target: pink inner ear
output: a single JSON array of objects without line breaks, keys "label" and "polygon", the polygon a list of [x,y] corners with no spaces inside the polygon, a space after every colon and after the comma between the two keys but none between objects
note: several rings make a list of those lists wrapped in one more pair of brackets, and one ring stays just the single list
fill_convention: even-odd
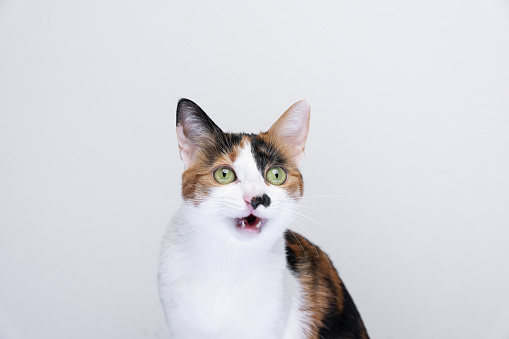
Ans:
[{"label": "pink inner ear", "polygon": [[294,104],[286,111],[283,114],[269,130],[269,132],[276,138],[282,140],[284,145],[292,150],[295,163],[299,164],[304,156],[304,151],[309,128],[310,110],[310,105],[305,99]]},{"label": "pink inner ear", "polygon": [[196,148],[190,140],[185,136],[184,132],[184,128],[182,125],[178,125],[176,128],[180,156],[184,163],[187,168],[191,166],[193,162],[193,155]]}]

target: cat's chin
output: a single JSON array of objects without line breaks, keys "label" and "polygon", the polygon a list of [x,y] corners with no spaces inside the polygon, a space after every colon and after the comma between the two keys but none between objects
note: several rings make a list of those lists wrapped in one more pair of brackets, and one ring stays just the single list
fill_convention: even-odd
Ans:
[{"label": "cat's chin", "polygon": [[235,227],[238,232],[242,234],[249,235],[255,235],[261,233],[267,219],[263,219],[252,214],[242,218],[235,218]]}]

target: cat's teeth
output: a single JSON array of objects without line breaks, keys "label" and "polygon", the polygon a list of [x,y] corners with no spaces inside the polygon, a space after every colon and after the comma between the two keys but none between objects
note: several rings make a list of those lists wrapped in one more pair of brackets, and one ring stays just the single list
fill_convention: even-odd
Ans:
[{"label": "cat's teeth", "polygon": [[245,222],[246,221],[242,220],[241,225],[242,228],[245,228],[246,224],[245,226]]},{"label": "cat's teeth", "polygon": [[260,220],[255,227],[258,229],[259,227],[260,229],[261,222]]}]

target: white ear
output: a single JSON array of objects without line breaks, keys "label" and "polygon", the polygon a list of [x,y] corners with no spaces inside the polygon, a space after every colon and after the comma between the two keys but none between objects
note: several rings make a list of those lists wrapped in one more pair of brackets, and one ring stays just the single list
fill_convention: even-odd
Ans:
[{"label": "white ear", "polygon": [[199,106],[192,101],[187,99],[180,99],[177,106],[177,125],[176,129],[179,148],[180,152],[180,156],[184,163],[186,168],[190,167],[194,163],[197,151],[199,147],[208,141],[210,141],[211,136],[215,135],[222,134],[221,130],[207,115]]},{"label": "white ear", "polygon": [[309,129],[310,111],[310,106],[308,102],[304,100],[301,100],[293,105],[283,113],[279,119],[275,122],[269,130],[268,133],[274,137],[282,141],[285,147],[289,149],[294,160],[297,165],[302,161],[304,154],[305,146]]}]

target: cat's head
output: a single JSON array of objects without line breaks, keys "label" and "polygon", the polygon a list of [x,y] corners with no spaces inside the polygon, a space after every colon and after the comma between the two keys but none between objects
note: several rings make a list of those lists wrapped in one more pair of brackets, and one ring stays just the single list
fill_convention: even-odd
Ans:
[{"label": "cat's head", "polygon": [[279,237],[288,227],[296,212],[296,205],[303,193],[303,179],[297,167],[304,156],[304,150],[309,127],[310,107],[306,101],[297,102],[281,115],[268,131],[257,134],[235,133],[224,133],[197,104],[187,99],[180,99],[177,108],[177,137],[181,157],[185,165],[185,170],[182,176],[182,195],[185,202],[186,216],[194,227],[193,231],[226,241],[256,242]]}]

